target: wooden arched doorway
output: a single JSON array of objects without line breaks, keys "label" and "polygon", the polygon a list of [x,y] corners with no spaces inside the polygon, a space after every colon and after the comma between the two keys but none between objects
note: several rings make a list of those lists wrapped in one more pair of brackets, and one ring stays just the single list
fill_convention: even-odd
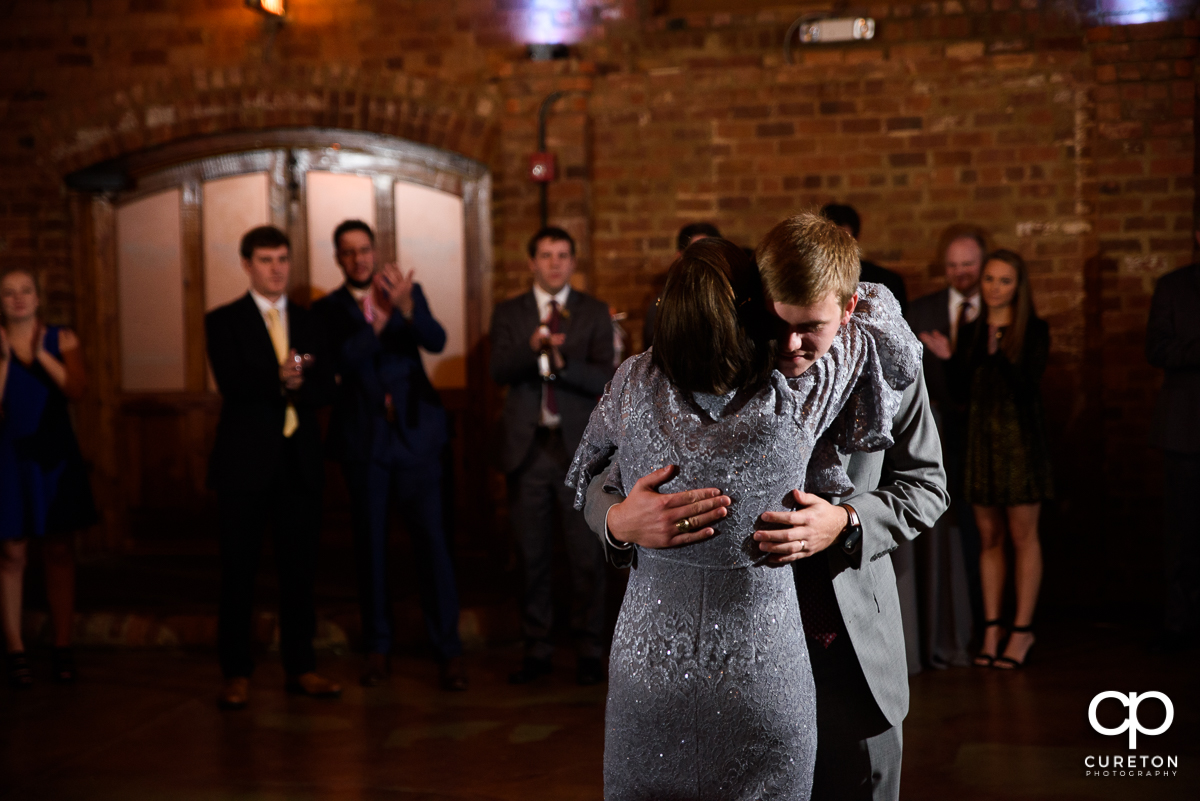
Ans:
[{"label": "wooden arched doorway", "polygon": [[470,443],[486,442],[488,392],[483,347],[491,310],[490,177],[485,166],[463,156],[391,137],[340,130],[307,128],[218,135],[169,145],[93,166],[67,179],[80,192],[75,199],[77,322],[86,345],[92,387],[79,411],[81,439],[95,466],[95,481],[106,522],[100,544],[109,549],[148,548],[205,523],[213,504],[203,482],[219,404],[207,371],[203,327],[205,311],[239,297],[246,287],[236,252],[236,240],[253,225],[272,224],[288,232],[293,244],[293,299],[304,304],[340,284],[329,235],[340,219],[363,218],[376,227],[380,257],[414,268],[449,336],[447,352],[426,362],[453,420],[453,473],[458,509],[478,520],[490,514],[473,506],[486,503],[486,453]]}]

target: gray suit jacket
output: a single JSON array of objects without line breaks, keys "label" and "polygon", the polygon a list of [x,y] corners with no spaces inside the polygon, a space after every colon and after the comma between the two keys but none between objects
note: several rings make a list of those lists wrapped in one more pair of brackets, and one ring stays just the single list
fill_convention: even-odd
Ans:
[{"label": "gray suit jacket", "polygon": [[1162,449],[1185,453],[1200,453],[1200,264],[1192,264],[1162,276],[1156,284],[1151,305],[1146,337],[1146,359],[1152,366],[1164,369],[1165,378],[1158,398],[1151,430],[1151,444]]},{"label": "gray suit jacket", "polygon": [[[501,469],[509,473],[521,465],[533,442],[540,416],[543,383],[538,370],[537,355],[529,346],[530,338],[540,324],[535,297],[532,290],[497,305],[493,315],[491,333],[491,376],[497,384],[509,386],[503,413],[499,458]],[[554,385],[564,441],[571,454],[576,449],[599,397],[614,373],[613,329],[607,304],[573,289],[568,296],[561,325],[566,341],[560,349],[567,365],[557,375]]]},{"label": "gray suit jacket", "polygon": [[[890,554],[901,540],[912,539],[932,526],[949,506],[940,440],[923,378],[919,377],[905,392],[900,408],[893,420],[894,447],[879,453],[857,453],[841,457],[857,493],[846,499],[859,514],[863,529],[862,549],[851,557],[836,547],[825,551],[833,586],[849,636],[878,707],[892,725],[900,724],[907,712],[909,699],[908,674],[899,599]],[[589,485],[585,513],[589,526],[604,540],[610,561],[621,567],[629,563],[633,551],[612,549],[605,536],[605,520],[608,510],[622,498],[604,491],[602,474]]]}]

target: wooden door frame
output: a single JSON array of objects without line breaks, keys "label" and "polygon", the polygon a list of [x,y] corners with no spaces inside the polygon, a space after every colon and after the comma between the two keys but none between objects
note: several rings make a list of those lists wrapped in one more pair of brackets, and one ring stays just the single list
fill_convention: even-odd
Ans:
[{"label": "wooden door frame", "polygon": [[[486,342],[492,307],[491,177],[486,165],[464,156],[390,136],[329,128],[307,128],[228,133],[177,142],[124,156],[105,166],[123,173],[131,189],[118,193],[74,193],[71,202],[74,242],[75,313],[90,379],[88,392],[78,407],[81,444],[92,462],[98,502],[104,513],[105,525],[90,538],[89,545],[112,551],[131,547],[128,510],[137,502],[140,488],[134,486],[138,442],[121,420],[130,412],[191,415],[186,425],[195,430],[197,415],[210,413],[219,400],[208,391],[202,329],[205,308],[200,196],[203,181],[264,170],[271,174],[270,217],[274,224],[290,222],[293,261],[304,284],[309,275],[304,176],[313,169],[371,176],[375,186],[377,247],[385,254],[396,252],[393,183],[401,179],[461,196],[464,214],[467,389],[443,392],[447,406],[460,422],[459,442],[487,441],[488,404]],[[117,272],[116,209],[120,204],[175,186],[183,190],[186,391],[130,393],[122,391]],[[457,448],[455,472],[481,490],[460,500],[473,518],[490,517],[490,510],[471,508],[486,500],[487,463],[479,448]]]}]

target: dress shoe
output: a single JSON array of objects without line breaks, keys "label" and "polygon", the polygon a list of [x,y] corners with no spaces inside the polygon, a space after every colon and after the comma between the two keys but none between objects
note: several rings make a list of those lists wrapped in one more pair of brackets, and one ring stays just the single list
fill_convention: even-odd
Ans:
[{"label": "dress shoe", "polygon": [[232,711],[244,709],[248,701],[249,678],[245,677],[235,677],[227,680],[223,689],[217,700],[217,704],[220,709]]},{"label": "dress shoe", "polygon": [[520,670],[509,674],[508,683],[514,685],[521,685],[530,683],[542,676],[549,675],[552,671],[552,664],[550,659],[541,659],[525,656]]},{"label": "dress shoe", "polygon": [[461,692],[468,689],[468,681],[465,671],[463,659],[460,655],[444,661],[439,664],[439,684],[442,690],[453,692]]},{"label": "dress shoe", "polygon": [[52,669],[55,683],[64,684],[70,684],[76,682],[78,675],[71,647],[54,647],[52,654]]},{"label": "dress shoe", "polygon": [[376,687],[385,683],[390,673],[388,659],[386,655],[378,653],[369,653],[367,657],[366,664],[360,679],[362,686],[367,687]]},{"label": "dress shoe", "polygon": [[590,686],[602,683],[605,679],[603,667],[601,659],[592,657],[580,657],[577,662],[576,675],[577,684],[581,686]]},{"label": "dress shoe", "polygon": [[289,677],[285,686],[287,693],[295,695],[302,695],[313,698],[332,699],[341,698],[342,689],[340,685],[313,672],[309,672],[293,677]]},{"label": "dress shoe", "polygon": [[25,651],[8,653],[6,659],[9,682],[14,689],[27,689],[33,685],[33,676]]}]

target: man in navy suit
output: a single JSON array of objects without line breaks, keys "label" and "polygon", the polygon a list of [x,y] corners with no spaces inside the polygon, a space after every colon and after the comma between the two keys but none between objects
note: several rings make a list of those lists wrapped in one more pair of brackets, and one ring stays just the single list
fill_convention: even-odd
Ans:
[{"label": "man in navy suit", "polygon": [[420,286],[391,263],[376,270],[374,233],[365,222],[348,219],[334,230],[335,256],[346,277],[345,285],[313,305],[327,330],[340,382],[330,425],[328,444],[331,454],[341,462],[350,493],[359,577],[360,603],[368,662],[361,679],[364,686],[375,686],[385,681],[393,639],[387,588],[387,512],[390,493],[402,506],[417,565],[418,585],[427,633],[438,658],[442,689],[460,691],[467,688],[458,629],[459,608],[455,577],[444,529],[441,479],[443,450],[447,442],[447,419],[439,397],[425,373],[419,351],[440,352],[447,341],[445,331],[432,315]]},{"label": "man in navy suit", "polygon": [[208,358],[223,401],[208,472],[208,486],[216,491],[219,499],[221,573],[218,642],[220,662],[227,683],[217,703],[226,710],[246,707],[253,664],[251,650],[254,585],[264,530],[271,526],[280,593],[280,653],[289,692],[318,697],[337,697],[342,688],[315,673],[315,617],[313,589],[320,521],[323,472],[316,408],[328,403],[333,393],[333,373],[322,333],[307,310],[287,300],[291,250],[287,236],[275,227],[265,226],[251,230],[242,239],[240,252],[251,290],[238,300],[207,313],[205,323]]}]

